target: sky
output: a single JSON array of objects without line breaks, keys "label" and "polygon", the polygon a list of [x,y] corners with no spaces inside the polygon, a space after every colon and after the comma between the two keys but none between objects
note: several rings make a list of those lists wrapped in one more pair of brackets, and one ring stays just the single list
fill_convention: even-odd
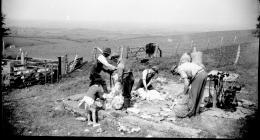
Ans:
[{"label": "sky", "polygon": [[89,22],[96,23],[100,23],[100,25],[105,25],[105,23],[117,23],[113,25],[127,25],[123,27],[134,26],[143,27],[149,26],[154,27],[174,27],[183,28],[187,27],[202,28],[213,28],[215,27],[219,29],[251,29],[256,27],[257,22],[257,18],[259,14],[259,4],[257,0],[2,0],[2,13],[4,13],[8,19],[23,21],[33,20],[34,21],[43,21],[65,23],[85,23]]}]

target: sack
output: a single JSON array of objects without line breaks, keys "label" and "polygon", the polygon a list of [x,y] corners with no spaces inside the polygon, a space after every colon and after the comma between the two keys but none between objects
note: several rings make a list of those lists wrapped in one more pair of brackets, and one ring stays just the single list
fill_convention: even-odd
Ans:
[{"label": "sack", "polygon": [[119,96],[115,96],[112,101],[111,104],[111,105],[114,109],[118,109],[122,108],[124,101],[124,97],[121,95],[117,95]]},{"label": "sack", "polygon": [[113,86],[110,93],[111,97],[117,96],[122,94],[122,86],[120,82],[116,82],[114,88]]}]

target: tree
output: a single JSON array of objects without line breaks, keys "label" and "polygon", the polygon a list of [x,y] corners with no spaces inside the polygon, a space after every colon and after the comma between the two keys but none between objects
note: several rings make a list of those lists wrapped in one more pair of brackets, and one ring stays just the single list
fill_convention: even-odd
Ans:
[{"label": "tree", "polygon": [[5,21],[5,15],[1,14],[1,35],[2,37],[7,36],[11,33],[9,31],[11,30],[7,27],[3,27],[6,25],[4,19]]}]

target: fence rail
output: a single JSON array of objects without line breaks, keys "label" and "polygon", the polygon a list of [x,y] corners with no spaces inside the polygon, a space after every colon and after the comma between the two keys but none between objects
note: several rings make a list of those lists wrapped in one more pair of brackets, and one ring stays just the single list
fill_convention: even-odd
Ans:
[{"label": "fence rail", "polygon": [[77,54],[74,60],[69,63],[68,64],[68,60],[67,55],[59,57],[58,56],[57,60],[47,59],[38,58],[34,58],[24,57],[22,55],[20,60],[4,59],[2,59],[2,87],[25,87],[27,86],[41,83],[42,84],[58,82],[62,77],[78,68],[83,62],[83,57],[77,58]]}]

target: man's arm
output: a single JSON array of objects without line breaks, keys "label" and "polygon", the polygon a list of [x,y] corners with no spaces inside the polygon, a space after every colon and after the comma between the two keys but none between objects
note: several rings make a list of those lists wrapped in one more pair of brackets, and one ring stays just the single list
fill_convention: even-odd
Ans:
[{"label": "man's arm", "polygon": [[149,82],[147,85],[147,87],[155,81],[157,75],[158,78],[158,74],[157,74],[155,75],[154,76]]},{"label": "man's arm", "polygon": [[147,85],[148,88],[150,85],[154,80],[155,79],[151,79]]},{"label": "man's arm", "polygon": [[189,81],[186,77],[184,80],[184,89],[183,93],[186,94],[188,94],[190,83],[189,85]]},{"label": "man's arm", "polygon": [[188,93],[190,83],[187,75],[184,71],[179,71],[180,74],[182,79],[184,80],[184,88],[183,93],[186,94]]},{"label": "man's arm", "polygon": [[146,71],[145,69],[142,73],[142,76],[143,84],[145,88],[145,90],[147,90],[146,79],[148,72],[147,68]]},{"label": "man's arm", "polygon": [[107,67],[112,70],[115,70],[116,68],[116,67],[108,63],[108,62],[104,56],[103,55],[99,55],[99,57],[97,58],[99,62],[100,62]]},{"label": "man's arm", "polygon": [[103,53],[103,49],[102,51],[101,49],[97,47],[93,48],[98,50],[102,53]]}]

